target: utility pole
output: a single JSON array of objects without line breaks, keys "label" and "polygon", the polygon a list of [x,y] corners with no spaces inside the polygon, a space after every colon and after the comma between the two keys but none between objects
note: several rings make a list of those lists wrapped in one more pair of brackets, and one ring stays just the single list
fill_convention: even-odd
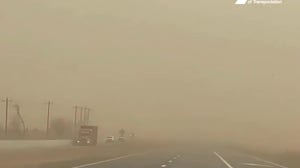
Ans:
[{"label": "utility pole", "polygon": [[77,126],[77,115],[79,106],[74,106],[75,110],[74,119],[74,132],[76,132]]},{"label": "utility pole", "polygon": [[87,126],[89,123],[89,118],[91,109],[89,107],[87,110],[87,114],[86,119],[87,117],[86,122]]},{"label": "utility pole", "polygon": [[26,128],[25,123],[22,116],[20,112],[20,106],[17,104],[16,104],[12,107],[15,107],[17,112],[18,117],[22,124],[23,128],[23,136],[25,136],[26,132]]},{"label": "utility pole", "polygon": [[87,125],[89,124],[89,120],[90,112],[91,109],[86,107],[84,109],[84,124]]},{"label": "utility pole", "polygon": [[49,134],[49,127],[50,113],[50,107],[52,103],[51,101],[48,101],[47,106],[47,126],[46,131],[47,137]]},{"label": "utility pole", "polygon": [[84,125],[87,125],[87,114],[88,108],[86,106],[84,109],[84,118],[83,116],[84,120],[83,118],[84,122]]},{"label": "utility pole", "polygon": [[6,137],[8,133],[8,114],[9,106],[9,102],[10,102],[12,101],[8,99],[10,98],[6,97],[5,100],[1,100],[4,102],[5,102],[6,106],[5,113],[5,133]]},{"label": "utility pole", "polygon": [[83,123],[83,114],[84,108],[82,107],[80,107],[80,125],[84,124]]}]

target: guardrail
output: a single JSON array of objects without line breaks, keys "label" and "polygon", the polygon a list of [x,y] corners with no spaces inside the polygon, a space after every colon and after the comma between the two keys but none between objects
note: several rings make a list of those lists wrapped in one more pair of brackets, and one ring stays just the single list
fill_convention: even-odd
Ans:
[{"label": "guardrail", "polygon": [[0,149],[20,149],[37,148],[47,148],[58,147],[69,146],[72,144],[72,140],[0,140]]}]

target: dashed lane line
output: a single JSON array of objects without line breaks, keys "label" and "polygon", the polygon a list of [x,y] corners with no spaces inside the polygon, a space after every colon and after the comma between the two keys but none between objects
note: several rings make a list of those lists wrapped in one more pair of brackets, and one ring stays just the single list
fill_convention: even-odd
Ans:
[{"label": "dashed lane line", "polygon": [[139,153],[126,155],[110,159],[100,161],[86,164],[81,165],[73,167],[71,168],[84,168],[90,166],[101,164],[106,163],[113,161],[127,158],[136,156],[143,155],[149,152],[145,152],[143,153]]}]

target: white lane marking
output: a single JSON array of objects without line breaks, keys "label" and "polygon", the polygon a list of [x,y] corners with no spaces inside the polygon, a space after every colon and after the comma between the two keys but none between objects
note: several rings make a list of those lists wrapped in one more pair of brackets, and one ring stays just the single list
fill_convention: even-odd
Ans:
[{"label": "white lane marking", "polygon": [[232,166],[220,155],[216,152],[213,153],[229,168],[233,168],[233,166]]},{"label": "white lane marking", "polygon": [[161,165],[161,167],[167,167],[167,165]]},{"label": "white lane marking", "polygon": [[81,165],[73,167],[71,168],[82,168],[95,165],[100,164],[101,164],[113,161],[122,159],[131,157],[136,156],[142,155],[148,153],[146,152],[142,153],[139,153],[126,155],[110,159],[100,161],[92,163],[86,164]]},{"label": "white lane marking", "polygon": [[265,160],[255,156],[252,156],[252,158],[256,159],[256,160],[264,162],[272,165],[277,167],[284,168],[289,168],[287,167],[282,165],[269,161]]},{"label": "white lane marking", "polygon": [[178,159],[176,158],[178,157],[173,157],[174,160]]},{"label": "white lane marking", "polygon": [[249,163],[242,163],[242,165],[249,166],[263,167],[270,167],[270,168],[274,166],[268,165],[259,164]]},{"label": "white lane marking", "polygon": [[174,161],[170,160],[169,159],[168,163],[172,163]]}]

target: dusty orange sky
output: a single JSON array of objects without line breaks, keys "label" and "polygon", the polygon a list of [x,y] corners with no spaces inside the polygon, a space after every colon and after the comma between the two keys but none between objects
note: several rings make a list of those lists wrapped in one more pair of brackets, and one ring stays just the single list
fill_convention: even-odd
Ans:
[{"label": "dusty orange sky", "polygon": [[[8,96],[21,105],[25,121],[30,128],[45,128],[46,102],[51,99],[54,103],[52,117],[64,117],[73,119],[73,105],[82,105],[92,107],[92,123],[101,125],[106,132],[111,132],[117,128],[124,127],[145,136],[172,137],[184,137],[207,138],[272,147],[293,148],[299,144],[300,132],[299,120],[300,82],[299,56],[300,22],[296,21],[300,15],[299,2],[286,1],[281,5],[269,5],[235,6],[234,1],[214,2],[209,1],[151,0],[98,1],[62,0],[41,1],[37,0],[0,0],[0,97]],[[4,103],[1,107],[1,124],[4,116]]]}]

